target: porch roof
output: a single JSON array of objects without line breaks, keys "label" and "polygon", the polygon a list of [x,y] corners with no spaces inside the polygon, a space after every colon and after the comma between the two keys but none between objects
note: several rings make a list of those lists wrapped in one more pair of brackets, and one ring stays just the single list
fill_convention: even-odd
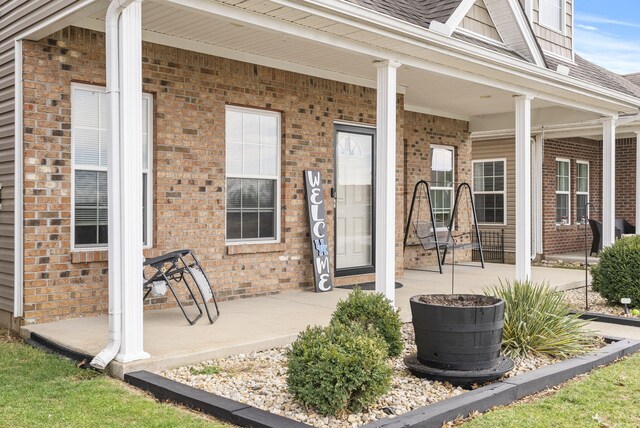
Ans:
[{"label": "porch roof", "polygon": [[[534,95],[532,109],[563,108],[569,113],[580,109],[587,115],[580,120],[594,119],[601,116],[636,112],[640,106],[640,97],[580,80],[528,62],[511,50],[486,46],[456,32],[450,37],[409,22],[362,7],[358,2],[268,0],[257,2],[240,2],[229,0],[145,0],[143,4],[143,40],[156,43],[359,85],[375,88],[376,82],[374,61],[383,60],[399,61],[403,66],[398,70],[399,92],[405,93],[405,109],[469,121],[474,116],[514,112],[513,95]],[[103,31],[107,0],[97,0],[89,8],[79,12],[58,24],[57,29],[72,25]]]}]

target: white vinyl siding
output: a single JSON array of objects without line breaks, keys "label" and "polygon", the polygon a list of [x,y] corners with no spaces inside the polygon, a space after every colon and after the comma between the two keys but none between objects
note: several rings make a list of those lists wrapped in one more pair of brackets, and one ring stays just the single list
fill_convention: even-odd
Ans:
[{"label": "white vinyl siding", "polygon": [[495,224],[506,225],[506,159],[497,159],[495,160],[483,160],[473,161],[473,191],[478,224]]},{"label": "white vinyl siding", "polygon": [[226,243],[261,242],[259,243],[278,242],[280,238],[279,221],[280,207],[280,114],[276,112],[228,106],[226,110]]},{"label": "white vinyl siding", "polygon": [[571,216],[570,203],[570,161],[566,159],[556,159],[556,224],[566,224],[570,223]]},{"label": "white vinyl siding", "polygon": [[577,223],[583,223],[588,217],[588,209],[586,205],[589,201],[589,162],[585,161],[576,161],[576,220]]},{"label": "white vinyl siding", "polygon": [[[73,204],[72,219],[72,234],[73,248],[95,248],[106,247],[108,243],[108,189],[107,185],[108,153],[108,131],[107,127],[108,109],[107,95],[104,88],[75,83],[72,87],[72,130],[72,150],[73,174],[72,197]],[[152,138],[152,97],[144,93],[142,103],[143,116],[142,145],[141,149],[143,154],[142,165],[143,199],[141,208],[143,212],[143,244],[148,248],[152,241]]]},{"label": "white vinyl siding", "polygon": [[447,227],[451,220],[451,212],[453,208],[453,197],[455,177],[455,153],[453,147],[432,145],[430,149],[431,161],[431,177],[430,184],[434,215],[437,227]]}]

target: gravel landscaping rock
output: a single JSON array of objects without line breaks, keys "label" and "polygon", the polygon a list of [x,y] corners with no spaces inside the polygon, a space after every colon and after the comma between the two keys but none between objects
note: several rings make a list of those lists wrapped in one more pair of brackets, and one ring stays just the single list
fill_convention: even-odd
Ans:
[{"label": "gravel landscaping rock", "polygon": [[[631,309],[629,309],[629,314],[624,315],[624,307],[621,305],[610,305],[599,293],[595,291],[589,286],[588,293],[588,311],[610,315],[634,318],[639,318],[631,315]],[[564,296],[569,305],[577,311],[585,312],[585,288],[583,287],[572,289],[564,292]]]},{"label": "gravel landscaping rock", "polygon": [[[402,329],[405,348],[403,355],[390,360],[394,370],[391,390],[366,411],[358,414],[350,414],[339,417],[321,415],[297,402],[287,391],[286,373],[287,369],[286,347],[207,361],[199,364],[166,371],[160,374],[170,379],[280,415],[303,422],[316,427],[356,427],[383,418],[390,417],[464,393],[463,389],[454,387],[446,383],[435,382],[415,377],[404,366],[403,359],[405,355],[416,352],[412,323],[406,323]],[[516,361],[516,368],[505,377],[512,376],[556,362],[557,360],[547,357],[535,356]]]}]

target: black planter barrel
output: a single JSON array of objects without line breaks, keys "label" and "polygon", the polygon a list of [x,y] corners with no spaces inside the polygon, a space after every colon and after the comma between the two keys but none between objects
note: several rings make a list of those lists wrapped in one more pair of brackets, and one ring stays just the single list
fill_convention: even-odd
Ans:
[{"label": "black planter barrel", "polygon": [[410,303],[417,347],[417,358],[420,363],[432,367],[447,370],[478,370],[489,369],[499,364],[504,318],[504,301],[493,297],[469,295],[443,295],[450,299],[459,299],[472,298],[481,300],[478,305],[464,307],[425,303],[420,300],[421,296],[415,296],[410,299]]}]

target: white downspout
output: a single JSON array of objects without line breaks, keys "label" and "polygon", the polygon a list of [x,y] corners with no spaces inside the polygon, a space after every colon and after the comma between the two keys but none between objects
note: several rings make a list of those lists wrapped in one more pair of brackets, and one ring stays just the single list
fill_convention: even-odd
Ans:
[{"label": "white downspout", "polygon": [[[120,160],[120,78],[119,74],[120,62],[119,30],[118,25],[122,11],[136,0],[112,0],[108,8],[106,16],[106,62],[107,94],[110,108],[109,125],[109,174],[119,176]],[[119,257],[115,257],[115,227],[109,227],[109,256],[108,269],[109,281],[108,286],[109,310],[109,338],[106,346],[91,362],[91,366],[103,370],[113,360],[120,350],[122,335],[122,294],[121,285],[118,281],[121,269]],[[109,185],[109,224],[113,226],[114,222],[120,219],[116,216],[119,211],[118,203],[119,198],[112,197],[113,193],[120,191],[119,187]]]}]

